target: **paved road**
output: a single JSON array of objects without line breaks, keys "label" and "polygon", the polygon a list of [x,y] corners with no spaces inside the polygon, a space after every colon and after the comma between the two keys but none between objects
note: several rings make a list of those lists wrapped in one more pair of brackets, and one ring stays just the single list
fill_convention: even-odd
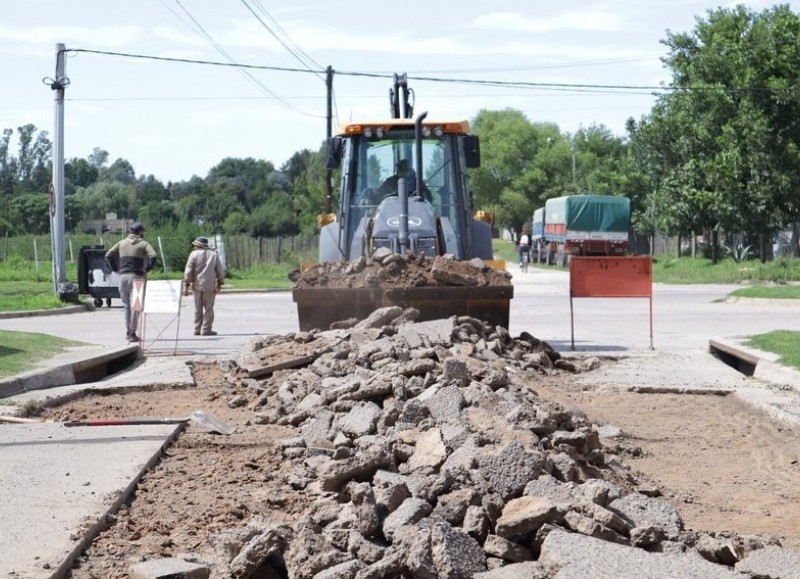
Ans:
[{"label": "paved road", "polygon": [[[725,303],[724,299],[737,285],[670,285],[654,284],[652,304],[653,316],[653,346],[660,351],[707,349],[709,338],[755,334],[775,329],[800,330],[800,304],[777,300],[757,303]],[[176,351],[181,354],[230,358],[251,337],[298,331],[297,310],[289,292],[270,293],[222,293],[217,300],[215,329],[219,336],[194,336],[192,330],[192,304],[182,304],[179,315],[151,314],[145,317],[144,348],[146,354],[167,354]],[[568,276],[566,272],[533,268],[521,273],[514,263],[508,267],[514,276],[515,296],[511,303],[510,330],[515,336],[524,330],[549,342],[559,351],[570,352],[572,339]],[[650,349],[650,302],[644,298],[575,298],[573,304],[575,352],[634,352]],[[78,314],[22,318],[0,319],[0,329],[40,332],[99,345],[120,345],[125,343],[121,303],[116,299],[111,306]]]},{"label": "paved road", "polygon": [[[0,424],[0,496],[4,497],[0,507],[0,576],[27,579],[60,578],[92,535],[92,520],[95,529],[125,496],[177,429],[166,427],[114,427],[80,431],[53,424]],[[729,382],[731,370],[707,356],[709,338],[728,338],[778,329],[800,330],[800,305],[783,302],[728,303],[723,300],[734,286],[654,286],[653,304],[653,352],[650,348],[650,300],[640,298],[574,299],[575,352],[585,354],[607,354],[668,360],[664,373],[688,375],[697,383],[701,364],[704,383]],[[201,337],[192,335],[192,305],[185,304],[178,315],[148,314],[143,335],[146,360],[140,367],[96,384],[61,388],[68,393],[84,388],[184,382],[191,379],[182,361],[200,358],[233,358],[249,338],[297,331],[297,311],[289,292],[254,294],[221,294],[217,302],[217,336]],[[510,264],[515,286],[509,329],[514,336],[525,330],[565,353],[571,352],[571,322],[567,272],[533,269],[524,274]],[[125,345],[121,306],[116,300],[110,308],[104,307],[93,312],[0,319],[0,329],[45,333],[103,347]]]}]

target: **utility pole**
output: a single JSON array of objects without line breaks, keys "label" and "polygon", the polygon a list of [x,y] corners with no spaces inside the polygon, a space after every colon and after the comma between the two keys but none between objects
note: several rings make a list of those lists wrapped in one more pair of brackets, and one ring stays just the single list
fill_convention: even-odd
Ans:
[{"label": "utility pole", "polygon": [[[326,143],[329,147],[332,136],[332,92],[333,70],[330,65],[326,68],[327,114],[327,123]],[[333,171],[327,168],[326,175],[326,190],[325,213],[330,213],[332,209],[332,193],[333,189],[332,182],[332,177]]]},{"label": "utility pole", "polygon": [[577,192],[576,173],[576,155],[575,144],[574,139],[571,144],[572,162],[572,175],[573,185]]},{"label": "utility pole", "polygon": [[51,240],[54,293],[58,293],[58,285],[66,283],[65,251],[64,174],[64,93],[69,81],[65,74],[65,57],[66,49],[64,44],[58,43],[56,47],[56,64],[55,79],[44,79],[46,83],[49,80],[51,89],[55,91],[55,119],[53,153],[53,176],[49,191],[50,196]]}]

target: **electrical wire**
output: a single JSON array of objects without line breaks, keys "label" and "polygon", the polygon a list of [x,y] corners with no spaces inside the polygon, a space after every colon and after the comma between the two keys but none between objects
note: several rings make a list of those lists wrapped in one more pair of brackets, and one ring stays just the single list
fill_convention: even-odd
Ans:
[{"label": "electrical wire", "polygon": [[[297,60],[307,68],[312,73],[325,82],[326,78],[317,71],[326,67],[324,67],[316,61],[295,42],[279,23],[261,3],[260,0],[250,0],[252,3],[271,24],[267,24],[255,11],[248,2],[248,0],[240,0],[243,4],[266,30]],[[334,116],[338,117],[338,107],[335,93],[332,91],[332,99],[334,111]],[[313,71],[312,65],[318,69]]]},{"label": "electrical wire", "polygon": [[[311,65],[315,66],[319,69],[323,67],[312,58],[296,44],[280,25],[260,3],[258,0],[251,0],[254,4],[264,16],[272,25],[268,24],[257,14],[255,9],[248,4],[248,0],[240,0],[240,1],[268,33],[284,47],[290,54],[310,71],[324,81],[324,79],[318,72],[313,70]],[[273,27],[278,30],[280,34],[273,29]],[[293,44],[290,47],[289,43]]]},{"label": "electrical wire", "polygon": [[[426,76],[416,76],[412,79],[417,81],[504,88],[533,89],[583,92],[601,94],[606,94],[610,91],[617,91],[611,94],[626,93],[641,93],[651,91],[659,93],[689,91],[707,91],[711,92],[730,91],[779,91],[785,89],[775,89],[764,87],[697,86],[679,87],[664,85],[629,85],[570,83],[551,83],[512,81],[500,81],[459,78],[446,78]],[[168,62],[248,69],[311,74],[316,74],[326,72],[297,68],[247,64],[147,55],[78,48],[68,48],[67,53],[81,53]],[[371,78],[385,78],[392,79],[393,75],[383,73],[335,70],[335,73],[340,76]]]},{"label": "electrical wire", "polygon": [[286,101],[279,95],[270,89],[237,62],[213,37],[191,13],[183,4],[180,0],[174,0],[175,3],[191,21],[193,30],[204,39],[234,67],[261,91],[273,97],[280,105],[289,110],[312,117],[318,117],[318,115],[314,115],[298,109]]}]

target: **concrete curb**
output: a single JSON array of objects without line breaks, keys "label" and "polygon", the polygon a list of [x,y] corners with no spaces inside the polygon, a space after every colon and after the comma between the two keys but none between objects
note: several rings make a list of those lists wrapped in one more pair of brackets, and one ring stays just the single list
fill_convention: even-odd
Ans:
[{"label": "concrete curb", "polygon": [[143,355],[138,345],[127,345],[122,347],[105,348],[75,349],[48,361],[48,367],[32,370],[23,374],[0,380],[0,398],[5,398],[28,391],[96,381],[127,367]]},{"label": "concrete curb", "polygon": [[7,319],[28,317],[79,313],[91,311],[91,307],[86,304],[82,304],[80,305],[70,306],[45,310],[12,311],[8,312],[0,312],[0,319]]},{"label": "concrete curb", "polygon": [[718,354],[727,362],[734,362],[739,371],[749,376],[781,386],[788,386],[800,392],[800,370],[782,365],[777,363],[778,355],[746,346],[732,339],[715,338],[709,340],[709,347],[712,353]]}]

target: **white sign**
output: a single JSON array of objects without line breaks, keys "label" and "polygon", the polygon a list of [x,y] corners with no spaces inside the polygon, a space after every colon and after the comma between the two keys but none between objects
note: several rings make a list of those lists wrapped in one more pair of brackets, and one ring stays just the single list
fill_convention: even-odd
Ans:
[{"label": "white sign", "polygon": [[170,280],[160,281],[147,281],[145,293],[144,308],[144,313],[179,313],[181,297],[182,282],[179,280]]},{"label": "white sign", "polygon": [[134,279],[133,282],[132,294],[131,299],[132,307],[134,311],[141,312],[143,308],[144,284],[144,279]]}]

